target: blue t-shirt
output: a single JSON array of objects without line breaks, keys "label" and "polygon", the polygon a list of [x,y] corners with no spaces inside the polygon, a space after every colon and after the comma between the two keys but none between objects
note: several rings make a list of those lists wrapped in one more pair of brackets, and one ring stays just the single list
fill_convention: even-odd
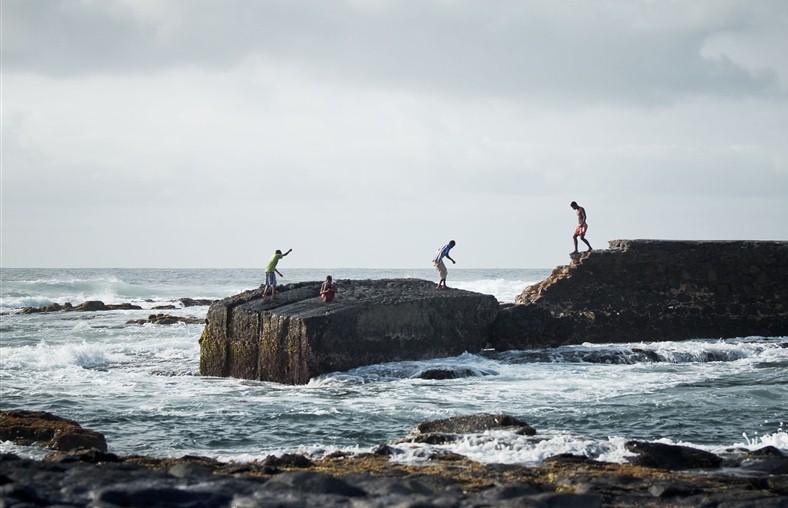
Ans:
[{"label": "blue t-shirt", "polygon": [[444,257],[448,256],[450,251],[453,246],[449,245],[451,244],[446,244],[446,245],[440,248],[436,257],[434,260],[436,263],[441,261]]}]

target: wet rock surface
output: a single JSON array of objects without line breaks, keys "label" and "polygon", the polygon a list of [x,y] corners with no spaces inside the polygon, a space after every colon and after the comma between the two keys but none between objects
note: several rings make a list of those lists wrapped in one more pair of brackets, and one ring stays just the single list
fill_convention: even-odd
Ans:
[{"label": "wet rock surface", "polygon": [[146,324],[169,325],[181,323],[186,324],[200,324],[204,322],[204,319],[197,318],[192,316],[178,316],[162,313],[149,315],[147,319],[130,320],[125,323],[130,324],[142,325]]},{"label": "wet rock surface", "polygon": [[697,241],[613,240],[609,249],[580,254],[568,265],[557,267],[547,279],[526,289],[517,298],[518,305],[503,306],[493,327],[491,342],[498,350],[519,349],[591,342],[624,342],[646,340],[679,340],[700,337],[784,336],[788,334],[788,287],[782,281],[788,279],[788,242],[750,241]]},{"label": "wet rock surface", "polygon": [[26,445],[36,444],[58,450],[84,450],[93,449],[103,452],[107,452],[107,444],[103,434],[81,427],[77,422],[56,416],[46,412],[18,410],[10,410],[8,411],[0,411],[0,441],[11,441],[17,444]]},{"label": "wet rock surface", "polygon": [[495,297],[456,289],[437,291],[433,282],[413,279],[384,279],[380,280],[337,280],[339,292],[334,303],[326,304],[319,300],[320,281],[286,285],[278,288],[275,300],[263,299],[261,289],[246,292],[214,303],[208,311],[207,323],[200,341],[201,349],[200,372],[205,375],[263,380],[294,384],[304,384],[317,375],[383,362],[427,359],[456,355],[466,351],[479,351],[488,340],[490,326],[499,310]]}]

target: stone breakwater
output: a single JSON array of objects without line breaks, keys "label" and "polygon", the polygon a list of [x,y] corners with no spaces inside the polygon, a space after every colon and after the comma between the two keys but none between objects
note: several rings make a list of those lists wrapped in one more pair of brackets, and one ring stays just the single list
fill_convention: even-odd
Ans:
[{"label": "stone breakwater", "polygon": [[319,301],[319,281],[282,286],[275,301],[262,300],[260,288],[215,302],[209,310],[201,344],[200,373],[209,375],[301,384],[320,374],[384,362],[426,359],[479,351],[489,345],[500,351],[592,342],[615,342],[788,335],[788,242],[737,241],[711,242],[636,240],[614,240],[609,249],[576,255],[569,265],[557,267],[547,279],[524,290],[514,305],[499,305],[492,296],[453,289],[438,291],[431,282],[410,279],[339,281],[340,292],[335,302],[327,305]]},{"label": "stone breakwater", "polygon": [[613,240],[609,249],[578,255],[569,265],[557,267],[545,280],[524,290],[517,298],[517,305],[505,306],[499,314],[492,331],[494,345],[501,350],[564,345],[586,342],[626,342],[648,340],[678,340],[698,338],[727,338],[749,336],[788,336],[788,246],[788,242],[746,241],[699,241]]},{"label": "stone breakwater", "polygon": [[[447,506],[464,508],[496,506],[569,507],[633,507],[690,506],[729,507],[785,506],[788,501],[788,456],[771,446],[752,451],[741,450],[725,458],[690,447],[633,441],[626,445],[635,454],[630,465],[599,462],[580,455],[560,455],[549,458],[540,466],[481,464],[439,447],[444,441],[491,430],[522,433],[531,437],[537,432],[525,422],[508,415],[465,415],[420,424],[405,441],[437,444],[427,450],[424,464],[416,466],[396,462],[399,445],[381,445],[366,453],[335,452],[321,457],[286,454],[249,462],[222,462],[206,457],[159,458],[142,456],[120,456],[107,452],[102,435],[81,428],[77,423],[47,413],[17,411],[0,414],[0,430],[18,442],[37,443],[57,449],[42,460],[30,460],[11,454],[0,454],[0,506],[30,506],[263,507],[324,507]],[[66,434],[92,432],[102,438],[100,442],[82,441],[79,449],[69,445],[65,451],[46,435],[15,435],[20,418],[38,429],[60,425]]]}]

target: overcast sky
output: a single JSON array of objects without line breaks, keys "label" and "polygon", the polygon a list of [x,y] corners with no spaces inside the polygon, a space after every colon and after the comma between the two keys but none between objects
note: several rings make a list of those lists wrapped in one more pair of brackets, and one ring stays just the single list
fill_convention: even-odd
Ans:
[{"label": "overcast sky", "polygon": [[788,239],[788,1],[769,1],[400,1],[2,0],[2,266],[85,267],[260,267],[275,248],[295,249],[285,264],[291,267],[428,267],[437,247],[455,238],[457,267],[548,267],[567,262],[575,216],[568,203],[575,199],[589,211],[589,240],[599,249],[615,238],[733,239]]}]

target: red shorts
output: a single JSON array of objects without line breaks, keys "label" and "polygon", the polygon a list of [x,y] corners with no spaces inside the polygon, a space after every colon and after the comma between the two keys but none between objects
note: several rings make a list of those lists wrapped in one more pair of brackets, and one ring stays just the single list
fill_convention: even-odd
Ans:
[{"label": "red shorts", "polygon": [[588,228],[587,222],[586,224],[581,224],[576,227],[574,235],[577,236],[584,236]]}]

